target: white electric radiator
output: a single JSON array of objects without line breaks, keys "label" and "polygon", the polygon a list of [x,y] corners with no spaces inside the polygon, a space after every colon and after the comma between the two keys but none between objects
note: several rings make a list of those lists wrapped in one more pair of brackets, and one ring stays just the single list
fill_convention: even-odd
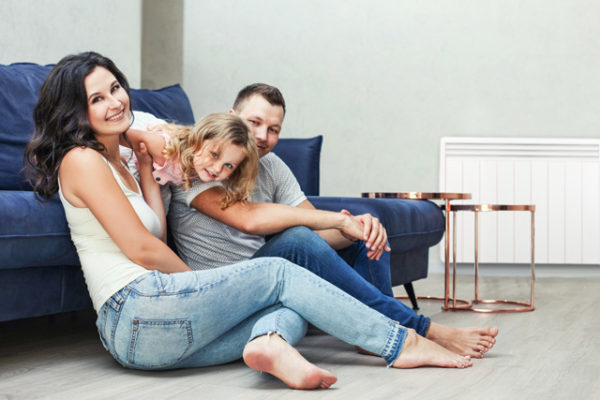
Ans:
[{"label": "white electric radiator", "polygon": [[[532,204],[536,205],[535,220],[535,263],[564,264],[600,264],[600,139],[545,139],[445,137],[441,140],[440,163],[440,192],[472,192],[472,199],[455,203]],[[479,217],[479,263],[527,263],[531,261],[530,212],[480,212]],[[474,218],[471,212],[457,212],[457,262],[474,262]]]}]

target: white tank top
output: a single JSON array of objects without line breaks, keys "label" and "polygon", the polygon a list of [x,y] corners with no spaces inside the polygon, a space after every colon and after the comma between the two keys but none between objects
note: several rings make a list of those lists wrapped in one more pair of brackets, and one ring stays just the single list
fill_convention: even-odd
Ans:
[{"label": "white tank top", "polygon": [[[59,180],[59,196],[64,208],[72,240],[77,250],[85,279],[94,308],[98,312],[103,304],[115,293],[140,276],[148,272],[148,270],[128,259],[111,238],[96,218],[88,208],[75,207],[66,200],[62,193]],[[160,236],[160,221],[154,212],[147,204],[141,195],[127,188],[117,173],[107,160],[105,160],[113,173],[113,175],[145,227],[155,236]],[[141,190],[136,180],[136,184],[141,194]]]}]

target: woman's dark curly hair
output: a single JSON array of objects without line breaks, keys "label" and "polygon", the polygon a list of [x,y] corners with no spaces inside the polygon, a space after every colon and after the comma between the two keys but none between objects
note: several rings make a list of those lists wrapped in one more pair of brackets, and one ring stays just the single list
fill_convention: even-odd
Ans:
[{"label": "woman's dark curly hair", "polygon": [[34,133],[25,150],[25,171],[28,178],[32,183],[37,198],[41,200],[40,196],[47,198],[58,192],[58,174],[60,163],[67,152],[76,147],[90,147],[102,153],[106,148],[96,139],[93,131],[89,125],[87,97],[84,80],[96,67],[103,67],[112,73],[129,97],[130,91],[127,79],[111,60],[95,52],[86,52],[75,55],[66,56],[52,69],[41,88],[39,99],[34,111]]}]

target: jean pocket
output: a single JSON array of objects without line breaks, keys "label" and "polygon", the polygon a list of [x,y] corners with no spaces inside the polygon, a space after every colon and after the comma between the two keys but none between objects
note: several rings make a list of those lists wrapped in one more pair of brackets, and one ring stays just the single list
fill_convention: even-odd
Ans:
[{"label": "jean pocket", "polygon": [[193,341],[191,324],[189,320],[154,320],[134,319],[132,333],[128,355],[128,362],[135,367],[143,369],[154,369],[167,368],[179,362],[186,354],[192,345]]}]

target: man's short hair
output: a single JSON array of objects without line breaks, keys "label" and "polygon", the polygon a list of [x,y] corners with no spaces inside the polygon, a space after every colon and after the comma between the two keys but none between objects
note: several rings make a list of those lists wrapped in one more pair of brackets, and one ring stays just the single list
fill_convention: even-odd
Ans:
[{"label": "man's short hair", "polygon": [[277,106],[281,106],[285,115],[286,110],[285,101],[282,94],[276,87],[262,83],[254,83],[243,88],[238,94],[233,105],[234,110],[239,113],[243,103],[253,95],[259,95],[272,105]]}]

